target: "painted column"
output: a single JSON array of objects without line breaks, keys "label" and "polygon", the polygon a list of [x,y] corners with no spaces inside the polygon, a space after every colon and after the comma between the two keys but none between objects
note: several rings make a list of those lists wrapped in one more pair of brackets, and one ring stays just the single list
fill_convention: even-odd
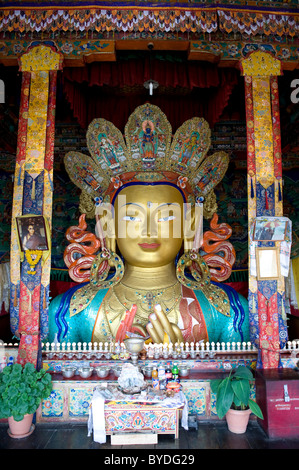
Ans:
[{"label": "painted column", "polygon": [[[62,68],[62,55],[42,43],[29,49],[20,59],[20,70],[22,74],[22,82],[17,149],[12,212],[11,253],[11,283],[10,306],[11,330],[20,340],[18,355],[18,362],[22,364],[30,362],[37,366],[40,362],[41,340],[47,335],[48,323],[48,315],[49,289],[51,262],[51,230],[53,187],[53,159],[55,124],[56,85],[57,71]],[[43,232],[48,242],[48,249],[33,251],[23,250],[23,244],[25,224],[35,221],[35,216],[40,216],[39,221],[44,220],[45,228]]]},{"label": "painted column", "polygon": [[[256,263],[255,254],[255,246],[250,240],[250,233],[255,217],[266,216],[283,217],[282,184],[282,173],[279,102],[277,76],[282,74],[281,63],[270,54],[260,51],[255,51],[241,62],[241,69],[244,76],[246,108],[247,142],[248,203],[249,253],[249,306],[251,341],[255,344],[259,351],[257,367],[270,368],[280,367],[280,356],[279,351],[284,345],[287,339],[287,333],[285,307],[285,287],[284,278],[281,274],[277,280],[259,280],[252,273],[251,264]],[[274,246],[274,242],[257,242],[259,246],[269,247]]]}]

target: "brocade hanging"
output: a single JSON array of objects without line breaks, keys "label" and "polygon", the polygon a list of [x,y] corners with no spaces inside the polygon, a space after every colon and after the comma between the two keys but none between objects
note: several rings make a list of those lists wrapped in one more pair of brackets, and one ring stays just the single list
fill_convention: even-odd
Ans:
[{"label": "brocade hanging", "polygon": [[284,8],[262,8],[246,7],[246,10],[239,6],[237,11],[232,5],[230,9],[210,7],[209,6],[199,7],[191,5],[186,8],[178,4],[174,5],[160,6],[148,4],[142,6],[132,5],[123,2],[114,6],[109,4],[96,8],[87,9],[76,6],[56,9],[45,6],[42,10],[32,6],[25,9],[9,9],[5,8],[0,11],[0,31],[9,33],[14,32],[18,34],[31,33],[71,33],[75,34],[83,32],[97,33],[110,32],[135,33],[155,32],[192,33],[213,33],[217,31],[225,33],[238,33],[253,36],[260,35],[286,37],[294,38],[298,35],[299,25],[298,14],[294,11]]}]

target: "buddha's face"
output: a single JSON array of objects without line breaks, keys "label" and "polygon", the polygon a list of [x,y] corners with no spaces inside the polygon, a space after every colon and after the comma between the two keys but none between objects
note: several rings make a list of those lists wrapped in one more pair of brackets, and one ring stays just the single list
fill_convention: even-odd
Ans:
[{"label": "buddha's face", "polygon": [[184,203],[183,198],[179,190],[174,187],[166,185],[140,185],[128,186],[121,190],[117,197],[114,205],[115,209],[115,223],[117,243],[118,247],[124,258],[128,263],[134,266],[147,267],[154,267],[166,265],[174,260],[182,245],[183,237],[183,213]]}]

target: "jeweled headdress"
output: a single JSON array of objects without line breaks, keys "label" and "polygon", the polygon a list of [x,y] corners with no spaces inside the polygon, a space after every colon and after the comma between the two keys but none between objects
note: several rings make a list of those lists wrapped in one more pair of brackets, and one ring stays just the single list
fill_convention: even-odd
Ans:
[{"label": "jeweled headdress", "polygon": [[80,200],[82,212],[92,215],[94,207],[90,200],[99,196],[104,202],[113,202],[113,198],[120,187],[128,183],[147,182],[167,182],[179,187],[185,196],[186,202],[193,203],[199,197],[204,203],[204,215],[211,217],[217,208],[216,202],[212,211],[208,207],[214,187],[221,181],[227,169],[229,161],[228,155],[223,152],[217,152],[212,155],[206,156],[210,146],[210,129],[208,123],[202,118],[193,118],[185,122],[176,132],[172,141],[172,128],[165,115],[158,107],[151,104],[145,104],[137,108],[131,115],[126,126],[124,135],[110,122],[104,119],[94,119],[88,127],[87,136],[87,145],[90,152],[90,156],[77,152],[68,152],[65,157],[65,165],[71,179],[82,191]]}]

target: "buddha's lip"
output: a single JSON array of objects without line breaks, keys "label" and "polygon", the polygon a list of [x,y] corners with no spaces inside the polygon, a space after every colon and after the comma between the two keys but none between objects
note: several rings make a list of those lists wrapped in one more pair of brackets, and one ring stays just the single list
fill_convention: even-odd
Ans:
[{"label": "buddha's lip", "polygon": [[140,243],[138,244],[141,248],[150,249],[154,249],[160,246],[160,244],[156,243]]}]

